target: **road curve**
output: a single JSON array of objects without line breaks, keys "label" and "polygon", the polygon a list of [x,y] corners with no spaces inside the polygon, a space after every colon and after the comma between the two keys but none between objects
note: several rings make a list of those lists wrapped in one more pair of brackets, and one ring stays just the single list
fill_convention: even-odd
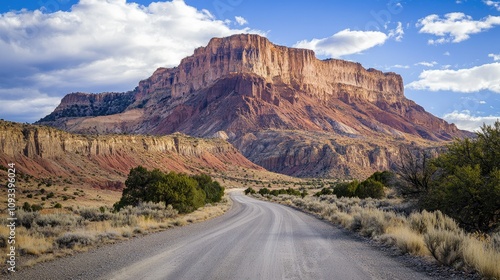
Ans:
[{"label": "road curve", "polygon": [[10,275],[9,279],[177,279],[312,279],[316,280],[325,279],[431,279],[424,274],[406,267],[395,259],[354,238],[335,227],[308,215],[285,206],[262,201],[247,197],[240,193],[232,193],[233,208],[224,215],[206,222],[173,229],[120,243],[95,249],[88,252],[42,264]]}]

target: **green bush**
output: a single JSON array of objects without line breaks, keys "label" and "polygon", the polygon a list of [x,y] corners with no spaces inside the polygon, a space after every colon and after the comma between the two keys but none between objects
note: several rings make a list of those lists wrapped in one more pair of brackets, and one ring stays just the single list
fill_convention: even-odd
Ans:
[{"label": "green bush", "polygon": [[355,196],[359,197],[360,198],[366,198],[370,197],[371,198],[380,199],[384,197],[384,186],[381,182],[373,180],[374,179],[367,179],[359,184],[356,189],[355,192]]},{"label": "green bush", "polygon": [[383,171],[381,172],[376,172],[369,177],[368,179],[370,179],[381,183],[385,186],[391,186],[393,181],[395,180],[395,174],[391,172],[387,171]]},{"label": "green bush", "polygon": [[253,188],[249,187],[247,189],[246,188],[244,192],[246,195],[251,194],[255,194],[256,192]]},{"label": "green bush", "polygon": [[428,210],[439,210],[458,221],[464,228],[470,231],[478,230],[488,232],[500,226],[500,121],[496,121],[494,126],[483,126],[476,139],[469,139],[457,140],[448,146],[448,150],[433,161],[433,168],[437,169],[428,192],[420,197],[421,207]]},{"label": "green bush", "polygon": [[333,190],[333,193],[338,197],[353,197],[355,196],[355,192],[359,184],[360,183],[356,180],[353,181],[348,183],[340,183],[335,186]]},{"label": "green bush", "polygon": [[205,192],[206,198],[205,202],[208,203],[215,203],[220,202],[224,194],[224,187],[221,186],[217,181],[213,181],[211,177],[210,176],[205,174],[200,174],[202,175],[195,175],[190,177],[194,179],[198,182],[198,186]]},{"label": "green bush", "polygon": [[170,172],[166,174],[157,169],[149,171],[145,167],[140,166],[131,170],[125,184],[125,189],[123,190],[122,197],[113,207],[118,211],[122,208],[128,205],[136,206],[143,202],[165,203],[165,205],[171,205],[181,213],[186,213],[191,212],[208,203],[214,203],[220,201],[224,193],[224,188],[217,182],[207,175],[199,175],[189,176],[185,174]]},{"label": "green bush", "polygon": [[43,209],[43,206],[37,204],[33,204],[32,206],[31,204],[31,211],[36,212],[37,212]]},{"label": "green bush", "polygon": [[335,186],[333,190],[333,194],[334,194],[338,197],[349,197],[370,198],[374,198],[378,199],[383,198],[385,194],[384,191],[385,186],[380,182],[374,179],[369,178],[361,183],[356,180],[348,183],[340,183]]},{"label": "green bush", "polygon": [[32,211],[31,206],[29,202],[24,202],[23,206],[22,207],[23,210],[27,212],[31,212]]},{"label": "green bush", "polygon": [[321,191],[317,192],[314,196],[317,196],[318,197],[322,195],[331,195],[333,194],[333,190],[330,188],[322,188]]},{"label": "green bush", "polygon": [[269,189],[264,187],[265,188],[262,188],[257,192],[262,195],[266,195],[270,194],[270,190]]}]

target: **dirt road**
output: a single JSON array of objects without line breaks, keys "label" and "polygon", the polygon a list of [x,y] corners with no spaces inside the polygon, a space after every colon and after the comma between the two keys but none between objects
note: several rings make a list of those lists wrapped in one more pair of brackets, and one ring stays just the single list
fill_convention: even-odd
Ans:
[{"label": "dirt road", "polygon": [[11,279],[190,279],[312,279],[316,280],[325,279],[430,279],[424,274],[406,267],[396,259],[345,233],[337,228],[306,214],[284,206],[256,200],[239,193],[232,193],[233,208],[225,215],[203,223],[186,226],[108,246],[36,266],[17,273]]}]

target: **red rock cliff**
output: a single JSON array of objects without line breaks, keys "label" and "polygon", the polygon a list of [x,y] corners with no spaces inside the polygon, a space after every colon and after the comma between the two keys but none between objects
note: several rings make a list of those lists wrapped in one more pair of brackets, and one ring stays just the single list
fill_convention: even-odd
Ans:
[{"label": "red rock cliff", "polygon": [[403,98],[403,82],[401,76],[394,73],[383,73],[377,70],[371,69],[366,70],[360,64],[336,59],[318,60],[313,51],[274,45],[266,38],[256,35],[242,34],[223,38],[213,38],[206,47],[197,48],[193,55],[182,60],[179,66],[174,68],[161,68],[156,71],[151,78],[140,82],[138,90],[145,96],[160,89],[170,88],[173,98],[209,87],[220,78],[233,74],[247,73],[263,77],[267,83],[283,83],[291,86],[295,89],[309,93],[321,99],[328,99],[332,97],[339,97],[337,94],[339,85],[346,85],[362,89],[352,93],[355,97],[362,98],[372,102],[382,100],[392,103]]}]

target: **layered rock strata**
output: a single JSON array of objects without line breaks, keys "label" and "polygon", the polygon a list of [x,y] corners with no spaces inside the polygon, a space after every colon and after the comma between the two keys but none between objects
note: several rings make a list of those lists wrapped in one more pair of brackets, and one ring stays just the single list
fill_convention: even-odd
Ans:
[{"label": "layered rock strata", "polygon": [[[232,143],[251,160],[271,170],[293,175],[308,176],[363,176],[372,171],[391,168],[397,147],[412,143],[424,146],[438,146],[456,137],[467,137],[472,135],[432,115],[404,96],[404,88],[401,76],[372,69],[365,69],[360,64],[336,59],[318,60],[313,51],[274,45],[267,39],[257,35],[241,34],[223,38],[214,38],[204,47],[197,48],[192,56],[183,59],[176,68],[158,68],[149,79],[144,80],[132,91],[120,94],[105,93],[98,96],[78,93],[68,95],[54,112],[39,122],[74,132],[87,133],[148,133],[160,135],[180,132],[199,137],[222,137]],[[339,163],[328,158],[346,156],[341,154],[310,158],[307,153],[296,153],[296,160],[290,159],[289,150],[302,145],[303,140],[300,136],[305,131],[320,138],[310,142],[311,149],[320,149],[323,142],[331,138],[362,145],[355,158],[343,159],[345,167],[339,168]],[[285,137],[289,146],[273,144],[276,153],[287,156],[287,168],[273,160],[274,156],[264,157],[261,149],[247,148],[275,143],[276,137]],[[371,160],[375,151],[384,151],[388,156],[383,160]],[[324,170],[320,174],[308,167],[316,161]],[[79,115],[74,109],[77,104],[86,108]]]}]

